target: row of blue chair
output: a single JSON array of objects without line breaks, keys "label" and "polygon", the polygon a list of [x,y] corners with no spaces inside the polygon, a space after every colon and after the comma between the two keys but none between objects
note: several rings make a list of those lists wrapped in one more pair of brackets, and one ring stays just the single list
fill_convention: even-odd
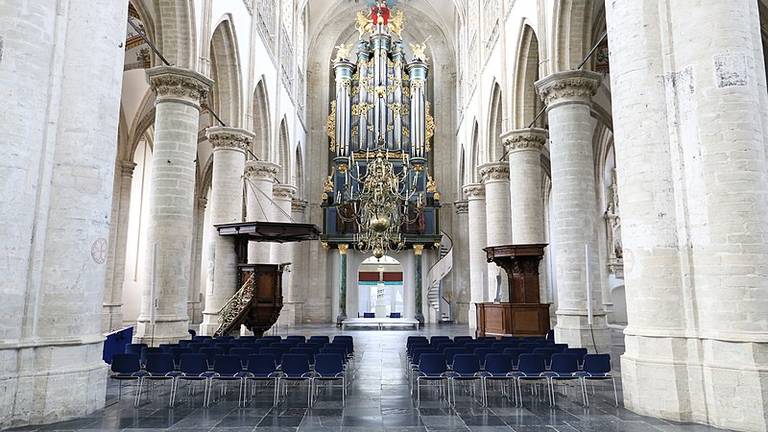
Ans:
[{"label": "row of blue chair", "polygon": [[[314,385],[326,382],[341,381],[343,403],[346,391],[346,378],[344,374],[347,361],[353,356],[353,341],[351,336],[337,335],[331,343],[328,338],[311,338],[304,343],[298,337],[289,339],[268,337],[269,343],[241,343],[234,347],[221,346],[220,341],[197,348],[193,342],[155,348],[134,345],[126,348],[126,354],[114,356],[112,367],[112,378],[120,381],[118,395],[120,399],[123,381],[135,381],[138,387],[134,403],[139,406],[144,382],[171,381],[171,405],[174,404],[179,382],[204,382],[204,405],[209,406],[213,382],[240,381],[239,403],[245,401],[248,381],[275,380],[273,403],[278,401],[280,378],[286,383],[300,379],[309,381],[308,400],[311,405]],[[250,342],[259,342],[262,338]]]},{"label": "row of blue chair", "polygon": [[540,354],[527,353],[520,355],[516,369],[510,355],[493,353],[487,356],[484,367],[481,367],[479,356],[472,354],[457,354],[454,359],[452,368],[449,368],[444,356],[438,353],[426,353],[421,356],[418,366],[416,382],[417,404],[420,398],[421,381],[436,382],[447,385],[446,399],[450,405],[452,397],[455,404],[455,382],[477,381],[482,385],[482,404],[487,405],[487,381],[505,381],[514,385],[514,401],[522,406],[522,385],[542,383],[547,387],[550,405],[556,405],[555,385],[570,382],[577,382],[580,386],[582,394],[582,401],[585,406],[589,405],[588,393],[586,389],[586,382],[593,381],[610,380],[613,385],[615,403],[618,407],[617,391],[614,378],[611,374],[610,358],[609,354],[589,354],[584,357],[583,369],[578,367],[578,359],[574,355],[562,353],[554,354],[549,368],[546,367],[545,357]]}]

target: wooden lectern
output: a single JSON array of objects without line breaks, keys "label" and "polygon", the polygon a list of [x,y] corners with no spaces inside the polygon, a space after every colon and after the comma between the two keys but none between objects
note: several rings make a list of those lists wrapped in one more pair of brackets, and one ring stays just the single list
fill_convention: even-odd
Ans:
[{"label": "wooden lectern", "polygon": [[509,283],[509,302],[497,303],[488,302],[476,304],[477,322],[477,336],[499,336],[503,335],[528,336],[540,336],[546,335],[550,328],[549,319],[549,304],[540,304],[539,274],[538,269],[539,263],[543,256],[546,244],[530,244],[526,245],[509,245],[488,247],[483,249],[486,253],[488,262],[493,262],[506,271]]}]

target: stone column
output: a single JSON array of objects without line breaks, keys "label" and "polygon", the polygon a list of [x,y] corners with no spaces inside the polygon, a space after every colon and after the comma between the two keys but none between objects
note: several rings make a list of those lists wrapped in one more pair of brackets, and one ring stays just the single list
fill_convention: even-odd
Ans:
[{"label": "stone column", "polygon": [[347,318],[347,260],[348,244],[338,244],[339,258],[339,313],[336,319],[337,326],[341,326],[342,321]]},{"label": "stone column", "polygon": [[453,204],[456,215],[454,221],[453,269],[451,273],[453,274],[453,297],[452,301],[453,307],[452,314],[454,322],[462,324],[469,322],[470,295],[470,285],[468,231],[469,226],[468,217],[468,201],[458,201]]},{"label": "stone column", "polygon": [[203,238],[205,237],[206,227],[204,224],[207,201],[206,197],[198,197],[197,201],[195,221],[195,238],[192,256],[192,275],[187,303],[188,303],[188,315],[190,320],[190,324],[199,324],[202,320],[202,313],[199,309],[202,303],[200,295],[204,292],[202,288],[204,283],[201,279]]},{"label": "stone column", "polygon": [[545,239],[544,218],[544,203],[542,185],[541,154],[547,139],[547,131],[543,129],[532,128],[513,130],[503,134],[501,138],[505,146],[509,163],[510,181],[510,196],[514,199],[514,204],[511,208],[511,229],[513,244],[530,244],[543,243]]},{"label": "stone column", "polygon": [[[247,196],[246,199],[247,211],[246,209],[247,220],[252,222],[263,221],[271,221],[273,216],[273,209],[274,205],[272,201],[274,180],[279,171],[279,165],[270,162],[251,160],[246,163],[245,175]],[[270,247],[269,243],[261,243],[251,242],[248,246],[248,263],[268,263],[270,260]]]},{"label": "stone column", "polygon": [[[554,235],[554,241],[558,304],[555,336],[558,341],[576,347],[587,347],[594,349],[592,333],[599,352],[608,352],[610,348],[610,335],[602,306],[597,234],[598,214],[592,144],[593,134],[593,121],[591,117],[591,99],[599,85],[601,77],[598,73],[583,71],[567,71],[553,74],[534,83],[547,106],[550,132]],[[588,324],[587,287],[589,283],[593,324]],[[587,258],[589,262],[589,272],[585,271]]]},{"label": "stone column", "polygon": [[423,312],[423,251],[424,245],[414,245],[413,249],[415,264],[415,282],[414,286],[415,292],[415,297],[414,301],[415,307],[415,319],[423,326],[425,320]]},{"label": "stone column", "polygon": [[[296,192],[296,188],[290,185],[282,184],[276,184],[273,188],[274,209],[271,221],[276,222],[291,222],[292,203],[293,197]],[[280,324],[291,326],[295,325],[295,297],[292,285],[294,266],[290,265],[290,271],[284,272],[282,277],[283,297],[283,308],[280,314]],[[271,256],[270,261],[277,264],[288,263],[292,263],[293,259],[292,250],[294,243],[271,243]]]},{"label": "stone column", "polygon": [[487,281],[488,265],[485,253],[482,249],[487,245],[486,225],[485,189],[483,184],[474,183],[463,186],[463,192],[468,200],[469,237],[469,253],[470,287],[469,325],[471,329],[477,329],[476,303],[487,302]]},{"label": "stone column", "polygon": [[759,431],[768,430],[768,274],[765,270],[768,259],[768,211],[766,167],[766,143],[768,139],[768,100],[757,1],[707,2],[705,8],[690,0],[664,2],[663,9],[651,0],[620,0],[606,4],[611,57],[611,70],[618,179],[628,318],[625,334],[626,351],[621,360],[625,406],[636,412],[675,420],[703,422],[734,430]]},{"label": "stone column", "polygon": [[[250,147],[253,140],[253,133],[242,129],[223,127],[208,127],[206,134],[213,148],[213,163],[211,193],[211,225],[242,222],[243,180],[245,168],[245,150]],[[216,235],[214,241],[214,264],[213,287],[206,292],[205,309],[203,313],[203,321],[200,327],[200,335],[213,335],[219,326],[219,311],[234,294],[237,290],[237,260],[234,238]]]},{"label": "stone column", "polygon": [[[310,275],[308,268],[309,264],[309,250],[311,242],[290,243],[292,260],[291,273],[291,288],[293,307],[293,322],[297,325],[304,322],[304,305],[308,298],[308,282]],[[305,223],[306,219],[306,213],[308,202],[300,199],[295,198],[292,200],[291,215],[296,223]]]},{"label": "stone column", "polygon": [[103,303],[103,314],[102,329],[106,332],[118,329],[122,326],[123,320],[122,309],[122,295],[125,272],[126,248],[129,218],[133,172],[137,164],[132,161],[121,161],[118,165],[120,172],[119,188],[117,192],[117,204],[115,218],[111,223],[115,225],[115,231],[111,270],[112,274],[106,279],[111,285],[106,287]]},{"label": "stone column", "polygon": [[2,378],[0,397],[0,428],[50,422],[86,415],[104,406],[107,368],[102,359],[102,306],[106,285],[109,227],[113,193],[124,51],[118,47],[125,39],[126,3],[106,0],[86,2],[28,2],[1,2],[0,21],[4,52],[0,66],[0,92],[7,107],[0,111],[0,145],[4,156],[0,162],[0,267],[3,279],[0,288],[0,366]]},{"label": "stone column", "polygon": [[[504,162],[485,163],[478,168],[485,187],[486,228],[487,246],[512,245],[510,185],[509,184],[510,171],[508,163]],[[488,263],[488,291],[486,298],[490,300],[495,300],[508,301],[508,280],[503,270],[494,263]],[[500,274],[501,290],[497,293],[497,278]]]},{"label": "stone column", "polygon": [[169,66],[160,66],[147,70],[147,79],[157,95],[153,154],[152,152],[149,205],[149,220],[147,232],[147,248],[141,308],[134,337],[134,341],[156,345],[163,343],[172,343],[188,336],[187,298],[191,274],[189,252],[194,241],[193,224],[200,101],[205,98],[212,84],[211,80],[193,71]]}]

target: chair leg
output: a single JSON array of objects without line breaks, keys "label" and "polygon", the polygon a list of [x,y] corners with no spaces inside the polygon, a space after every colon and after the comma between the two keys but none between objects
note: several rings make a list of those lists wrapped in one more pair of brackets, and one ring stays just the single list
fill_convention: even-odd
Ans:
[{"label": "chair leg", "polygon": [[143,379],[141,376],[138,380],[137,391],[134,399],[134,406],[137,407],[139,406],[140,402],[142,389]]},{"label": "chair leg", "polygon": [[616,383],[614,378],[612,376],[611,378],[611,382],[612,380],[614,394],[615,402],[615,406],[617,407],[619,406],[617,392]]},{"label": "chair leg", "polygon": [[417,400],[417,407],[421,406],[420,405],[420,377],[416,377],[416,382]]}]

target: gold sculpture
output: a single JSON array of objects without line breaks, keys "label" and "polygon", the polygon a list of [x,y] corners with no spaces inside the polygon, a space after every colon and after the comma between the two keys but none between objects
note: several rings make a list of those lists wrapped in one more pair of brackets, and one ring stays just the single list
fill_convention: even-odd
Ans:
[{"label": "gold sculpture", "polygon": [[352,47],[351,44],[348,47],[347,44],[342,43],[342,44],[335,46],[336,52],[336,56],[333,60],[333,62],[346,61],[349,59],[350,53]]},{"label": "gold sculpture", "polygon": [[327,134],[329,138],[329,149],[332,153],[336,151],[336,102],[335,100],[331,102],[331,108],[327,120],[326,129],[327,127]]},{"label": "gold sculpture", "polygon": [[404,13],[400,10],[399,10],[390,17],[389,22],[389,28],[392,33],[397,35],[401,40],[402,38],[401,33],[404,27]]},{"label": "gold sculpture", "polygon": [[361,38],[365,33],[372,32],[373,28],[373,20],[367,15],[362,11],[358,11],[356,17],[356,23],[355,27],[359,33],[359,37]]},{"label": "gold sculpture", "polygon": [[428,61],[428,57],[426,56],[425,52],[427,48],[426,42],[432,37],[430,36],[421,43],[422,44],[416,43],[409,43],[412,53],[414,59],[426,62]]}]

